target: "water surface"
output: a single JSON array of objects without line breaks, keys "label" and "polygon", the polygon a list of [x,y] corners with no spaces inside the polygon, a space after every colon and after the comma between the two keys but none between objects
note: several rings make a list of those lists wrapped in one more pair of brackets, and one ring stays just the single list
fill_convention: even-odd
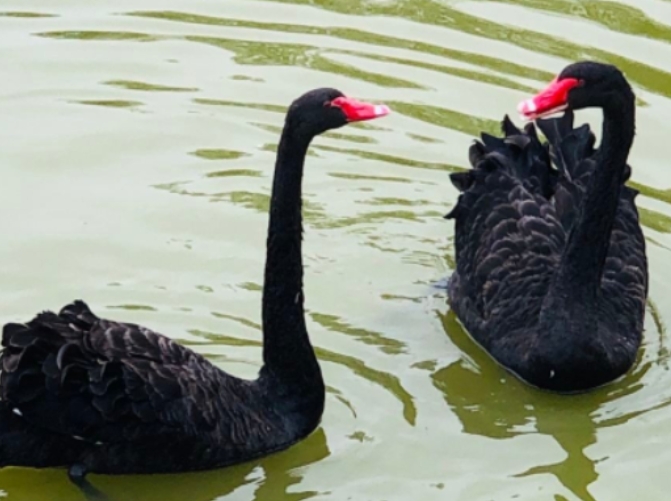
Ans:
[{"label": "water surface", "polygon": [[[330,133],[314,142],[305,172],[305,244],[307,321],[328,385],[327,408],[320,430],[292,449],[257,462],[205,473],[149,477],[91,477],[93,483],[115,500],[164,501],[258,500],[459,501],[569,501],[666,500],[671,486],[671,382],[666,325],[671,314],[671,177],[665,152],[671,134],[664,119],[671,114],[671,1],[511,0],[498,1],[410,0],[188,0],[92,2],[78,1],[0,0],[0,137],[3,180],[0,190],[0,264],[0,322],[25,320],[42,308],[55,309],[81,296],[102,316],[141,323],[190,345],[232,373],[253,378],[261,363],[260,298],[268,204],[275,148],[287,103],[309,88],[329,85],[357,97],[388,103],[396,112],[386,119]],[[635,369],[621,381],[588,395],[566,398],[538,392],[513,379],[473,345],[432,283],[448,275],[453,264],[452,225],[441,218],[457,200],[447,174],[467,166],[467,148],[478,131],[496,132],[501,118],[568,63],[582,57],[614,62],[627,72],[639,97],[637,138],[631,157],[652,270],[644,346]],[[81,500],[62,471],[0,470],[0,493],[12,501]],[[599,125],[598,113],[580,112],[579,119]]]}]

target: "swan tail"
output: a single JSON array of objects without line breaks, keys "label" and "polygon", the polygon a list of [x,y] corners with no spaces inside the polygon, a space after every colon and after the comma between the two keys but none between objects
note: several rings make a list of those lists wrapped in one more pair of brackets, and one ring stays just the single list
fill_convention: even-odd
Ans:
[{"label": "swan tail", "polygon": [[3,327],[2,336],[3,351],[0,355],[0,392],[3,402],[26,403],[43,397],[50,384],[58,379],[65,379],[65,372],[72,376],[76,371],[69,371],[71,364],[83,368],[89,364],[82,353],[80,347],[85,334],[97,318],[82,301],[77,301],[62,309],[59,315],[49,311],[41,312],[26,324],[8,323]]},{"label": "swan tail", "polygon": [[[72,452],[80,446],[66,435],[50,433],[49,429],[58,419],[43,403],[49,399],[47,394],[51,384],[67,372],[69,377],[80,377],[84,374],[77,367],[74,371],[72,347],[77,347],[77,338],[83,335],[68,319],[49,311],[45,311],[35,316],[31,321],[24,324],[10,322],[4,326],[2,332],[2,350],[0,360],[0,467],[11,466],[50,467],[67,465],[75,458]],[[27,420],[28,414],[37,414],[41,418]]]},{"label": "swan tail", "polygon": [[72,303],[67,305],[60,310],[59,317],[66,320],[87,328],[96,323],[100,320],[90,309],[84,301],[80,300],[77,300]]}]

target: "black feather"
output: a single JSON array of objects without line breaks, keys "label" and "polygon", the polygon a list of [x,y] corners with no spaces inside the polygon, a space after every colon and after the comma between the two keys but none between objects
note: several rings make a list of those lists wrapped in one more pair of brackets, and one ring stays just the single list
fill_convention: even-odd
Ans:
[{"label": "black feather", "polygon": [[[468,151],[472,169],[459,175],[461,179],[469,179],[469,183],[458,183],[461,192],[457,204],[449,215],[455,222],[456,269],[449,287],[450,304],[459,318],[476,340],[502,364],[524,379],[536,385],[559,390],[584,389],[612,380],[630,367],[639,344],[647,291],[647,266],[644,241],[634,203],[635,191],[622,185],[603,275],[601,301],[595,308],[600,316],[611,327],[598,327],[593,334],[597,347],[591,347],[584,353],[605,353],[602,359],[580,365],[585,355],[572,353],[570,343],[565,340],[552,359],[543,354],[544,334],[538,329],[540,315],[570,234],[580,214],[584,196],[599,161],[599,151],[594,150],[595,137],[587,124],[574,129],[572,112],[568,111],[561,118],[538,121],[538,125],[550,144],[541,144],[533,124],[527,124],[522,132],[506,116],[502,123],[503,139],[484,134]],[[548,369],[562,363],[566,366],[585,367],[562,379],[551,380],[558,368]],[[631,168],[625,167],[622,183],[630,176]]]}]

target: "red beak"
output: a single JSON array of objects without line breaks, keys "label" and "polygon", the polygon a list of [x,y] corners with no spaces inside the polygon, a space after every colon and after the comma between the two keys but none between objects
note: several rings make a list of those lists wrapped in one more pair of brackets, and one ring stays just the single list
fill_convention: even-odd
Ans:
[{"label": "red beak", "polygon": [[331,105],[340,108],[346,116],[348,121],[351,122],[370,120],[390,114],[390,109],[388,106],[380,104],[378,105],[362,102],[352,98],[344,97],[338,97],[331,102]]},{"label": "red beak", "polygon": [[568,105],[568,95],[569,91],[580,84],[579,80],[571,78],[566,78],[559,81],[556,77],[545,89],[533,97],[521,102],[518,106],[518,112],[525,118],[531,120],[551,114],[566,109]]}]

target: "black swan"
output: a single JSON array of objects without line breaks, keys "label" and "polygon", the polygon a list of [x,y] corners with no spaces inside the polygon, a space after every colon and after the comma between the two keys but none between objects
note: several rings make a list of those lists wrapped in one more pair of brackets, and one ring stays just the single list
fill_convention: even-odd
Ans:
[{"label": "black swan", "polygon": [[[469,150],[471,170],[450,175],[452,182],[461,193],[454,209],[445,217],[455,219],[456,270],[447,286],[451,307],[475,340],[500,364],[526,382],[539,388],[564,393],[586,391],[617,379],[632,367],[641,341],[648,282],[645,244],[634,199],[638,192],[624,185],[632,172],[626,161],[634,137],[635,95],[622,73],[614,66],[592,62],[580,62],[567,66],[544,91],[520,104],[519,111],[530,120],[567,109],[563,117],[536,122],[550,144],[541,144],[531,123],[522,132],[505,116],[502,139],[485,134]],[[594,150],[595,137],[587,124],[573,128],[573,110],[596,106],[603,109],[603,128],[601,146]]]},{"label": "black swan", "polygon": [[166,337],[141,326],[97,318],[81,300],[66,306],[58,314],[43,311],[27,324],[6,324],[3,329],[0,386],[0,466],[69,467],[70,478],[80,486],[89,485],[84,476],[89,472],[112,474],[163,473],[208,469],[238,463],[285,449],[310,434],[319,424],[324,409],[325,389],[320,369],[309,339],[304,319],[303,290],[301,189],[304,161],[310,142],[316,135],[352,122],[373,119],[390,113],[386,106],[358,102],[333,89],[316,89],[295,100],[289,108],[278,149],[271,201],[262,307],[264,364],[256,381],[241,380],[222,371],[200,355]]}]

